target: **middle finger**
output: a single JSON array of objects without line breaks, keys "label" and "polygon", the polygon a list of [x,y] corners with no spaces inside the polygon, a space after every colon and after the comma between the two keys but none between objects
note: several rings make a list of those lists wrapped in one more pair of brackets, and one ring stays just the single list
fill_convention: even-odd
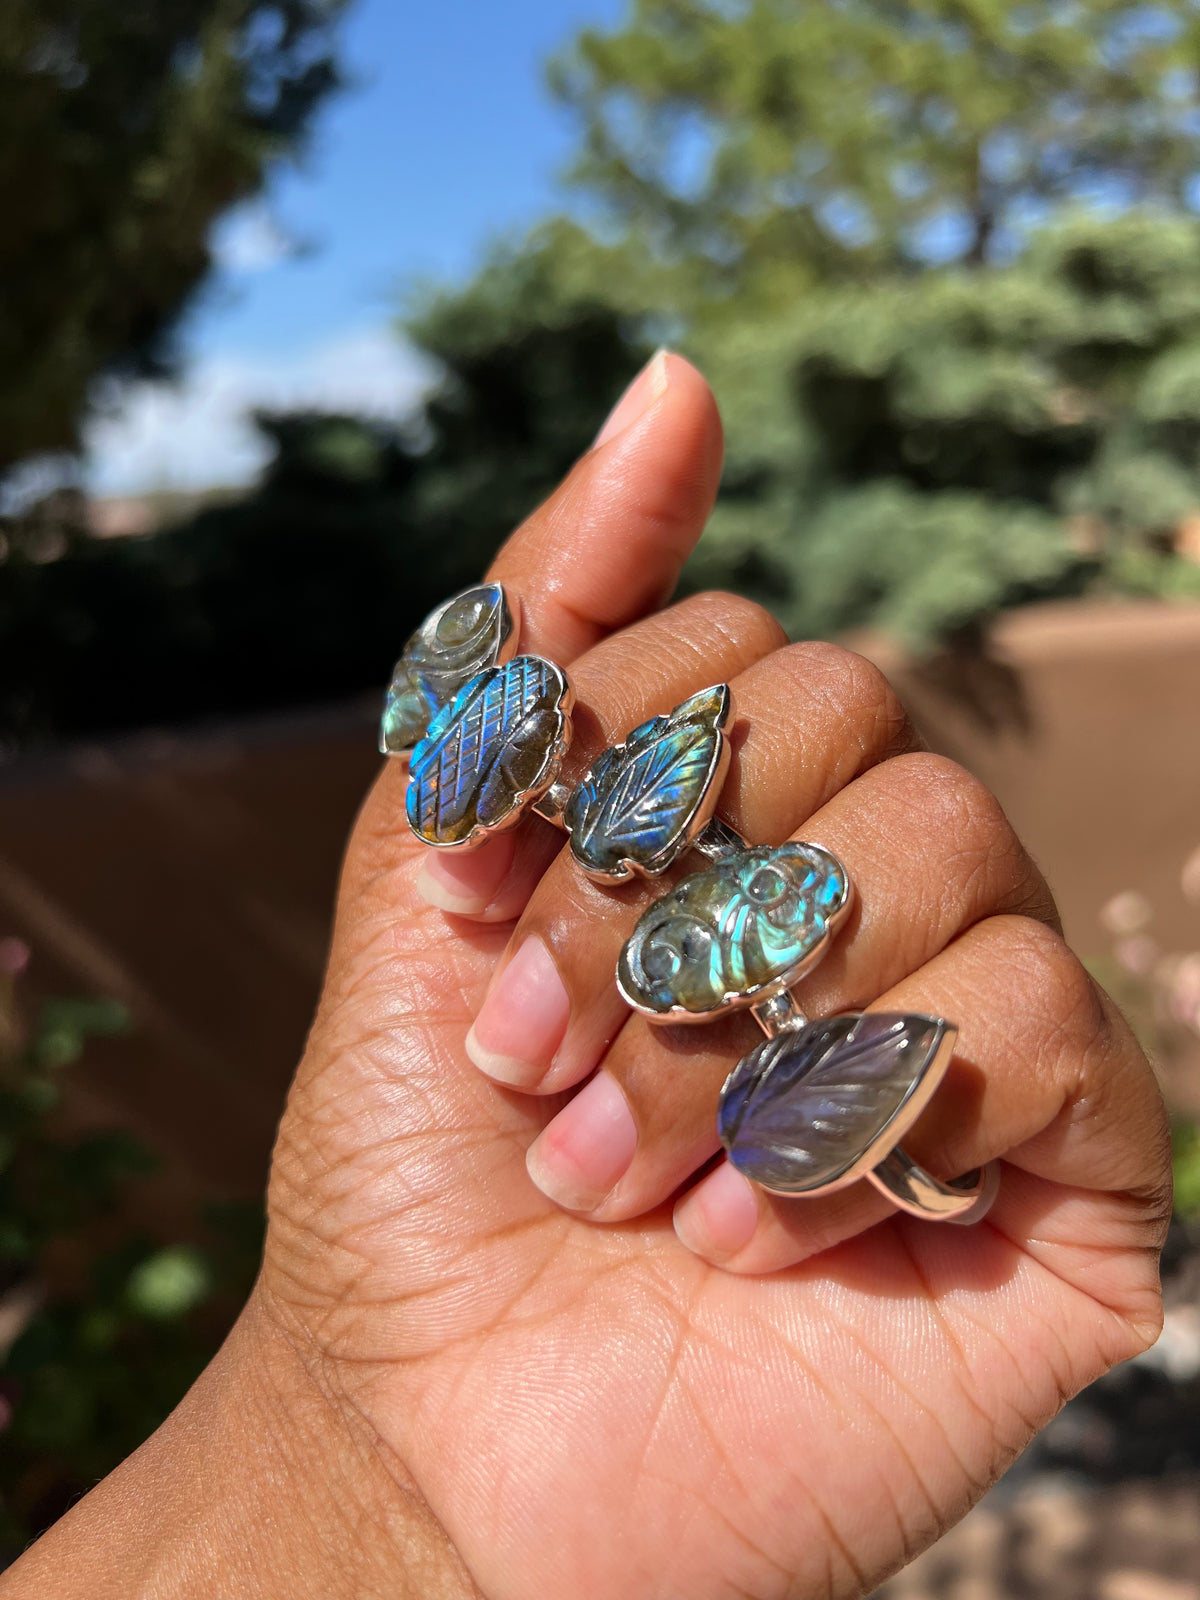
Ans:
[{"label": "middle finger", "polygon": [[[476,1065],[506,1086],[549,1094],[575,1085],[591,1072],[629,1014],[613,982],[618,953],[634,919],[663,887],[638,883],[615,890],[596,886],[582,874],[569,851],[562,851],[534,889],[466,1045]],[[780,650],[754,664],[733,681],[734,705],[751,713],[749,725],[739,720],[732,731],[733,758],[719,805],[720,815],[754,842],[779,843],[847,783],[889,756],[916,747],[916,736],[884,677],[860,656],[825,644],[800,644]],[[556,1029],[530,1028],[531,1009],[555,1016]],[[540,990],[531,989],[529,974],[536,974]],[[700,864],[694,857],[676,876]]]}]

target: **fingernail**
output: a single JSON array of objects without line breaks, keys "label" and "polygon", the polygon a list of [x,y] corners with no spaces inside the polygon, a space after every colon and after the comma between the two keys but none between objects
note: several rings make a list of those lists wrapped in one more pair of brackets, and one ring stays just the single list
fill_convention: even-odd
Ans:
[{"label": "fingernail", "polygon": [[602,426],[593,444],[592,449],[599,448],[637,420],[665,391],[668,385],[668,351],[663,348],[658,350],[631,382],[619,399]]},{"label": "fingernail", "polygon": [[481,915],[496,897],[512,865],[516,838],[511,834],[500,834],[476,850],[464,853],[430,849],[426,851],[413,886],[426,902],[448,913],[460,915]]},{"label": "fingernail", "polygon": [[474,1064],[488,1076],[504,1084],[521,1088],[533,1088],[544,1076],[562,1042],[570,1016],[570,999],[550,953],[539,936],[528,937],[497,978],[466,1038],[466,1052]]},{"label": "fingernail", "polygon": [[695,1254],[715,1263],[730,1260],[750,1243],[758,1224],[758,1203],[751,1185],[728,1161],[724,1161],[678,1202],[672,1215],[676,1234],[685,1247]]},{"label": "fingernail", "polygon": [[636,1128],[626,1098],[611,1075],[601,1070],[545,1128],[527,1151],[526,1162],[530,1178],[544,1195],[567,1210],[585,1212],[593,1210],[610,1192],[631,1164],[637,1145]]}]

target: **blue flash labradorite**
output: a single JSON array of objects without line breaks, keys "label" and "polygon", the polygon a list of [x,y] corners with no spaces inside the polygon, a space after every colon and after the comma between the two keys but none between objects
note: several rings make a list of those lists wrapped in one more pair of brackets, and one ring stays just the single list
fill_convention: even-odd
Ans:
[{"label": "blue flash labradorite", "polygon": [[380,731],[380,749],[382,754],[398,754],[413,747],[425,734],[434,716],[472,676],[498,662],[515,629],[501,584],[483,584],[461,592],[429,615],[408,641],[396,667],[387,693]]},{"label": "blue flash labradorite", "polygon": [[538,657],[523,656],[475,675],[460,689],[454,700],[435,715],[427,734],[412,752],[406,803],[409,825],[420,838],[434,845],[464,844],[514,823],[524,803],[544,792],[553,780],[569,740],[569,690],[563,673],[553,664]]},{"label": "blue flash labradorite", "polygon": [[720,683],[690,698],[668,715],[656,717],[636,727],[621,744],[605,749],[572,793],[562,816],[575,860],[593,876],[609,882],[620,882],[637,872],[653,875],[666,869],[711,815],[723,766],[723,727],[730,709],[729,686]]},{"label": "blue flash labradorite", "polygon": [[835,1017],[784,1031],[744,1056],[723,1087],[717,1129],[731,1163],[748,1178],[774,1192],[800,1194],[837,1185],[857,1167],[876,1165],[903,1133],[903,1111],[932,1067],[944,1065],[943,1041],[956,1032],[944,1019],[916,1014],[870,1013]]},{"label": "blue flash labradorite", "polygon": [[640,1010],[674,1020],[698,1019],[731,1005],[750,1003],[779,991],[813,964],[850,903],[850,883],[840,861],[816,845],[790,843],[779,846],[759,846],[736,852],[709,869],[691,875],[646,910],[623,949],[618,966],[618,984],[626,999]]}]

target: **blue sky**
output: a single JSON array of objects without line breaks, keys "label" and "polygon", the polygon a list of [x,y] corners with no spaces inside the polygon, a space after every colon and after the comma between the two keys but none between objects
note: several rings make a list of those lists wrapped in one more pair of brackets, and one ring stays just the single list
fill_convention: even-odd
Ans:
[{"label": "blue sky", "polygon": [[[351,86],[325,109],[302,164],[278,171],[265,201],[224,220],[215,234],[222,269],[185,331],[187,362],[182,382],[170,389],[139,387],[90,429],[89,483],[100,494],[250,480],[263,462],[259,444],[241,418],[253,404],[338,404],[387,413],[411,406],[425,374],[388,328],[405,286],[423,277],[454,278],[468,274],[490,240],[529,224],[563,199],[556,180],[572,149],[572,123],[542,87],[542,62],[582,25],[614,25],[624,12],[624,0],[353,0],[342,33]],[[303,247],[289,255],[284,242],[290,237]]]}]

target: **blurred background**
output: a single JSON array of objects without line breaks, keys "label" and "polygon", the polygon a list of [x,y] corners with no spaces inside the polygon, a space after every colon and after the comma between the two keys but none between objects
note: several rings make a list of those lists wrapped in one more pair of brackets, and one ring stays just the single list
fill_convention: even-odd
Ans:
[{"label": "blurred background", "polygon": [[846,639],[885,666],[929,738],[993,785],[1051,878],[1074,946],[1119,996],[1159,1065],[1175,1118],[1180,1211],[1167,1254],[1168,1326],[1159,1347],[1077,1400],[966,1523],[886,1588],[891,1599],[1187,1600],[1200,1595],[1200,866],[1200,15],[1190,0],[860,0],[461,0],[441,6],[350,0],[6,0],[0,18],[0,1285],[0,1561],[151,1431],[214,1349],[254,1274],[271,1135],[317,992],[341,845],[375,764],[373,725],[393,657],[430,605],[467,581],[585,447],[626,380],[665,341],[705,367],[726,416],[729,455],[718,509],[684,583],[735,587],[772,606],[795,636]]}]

